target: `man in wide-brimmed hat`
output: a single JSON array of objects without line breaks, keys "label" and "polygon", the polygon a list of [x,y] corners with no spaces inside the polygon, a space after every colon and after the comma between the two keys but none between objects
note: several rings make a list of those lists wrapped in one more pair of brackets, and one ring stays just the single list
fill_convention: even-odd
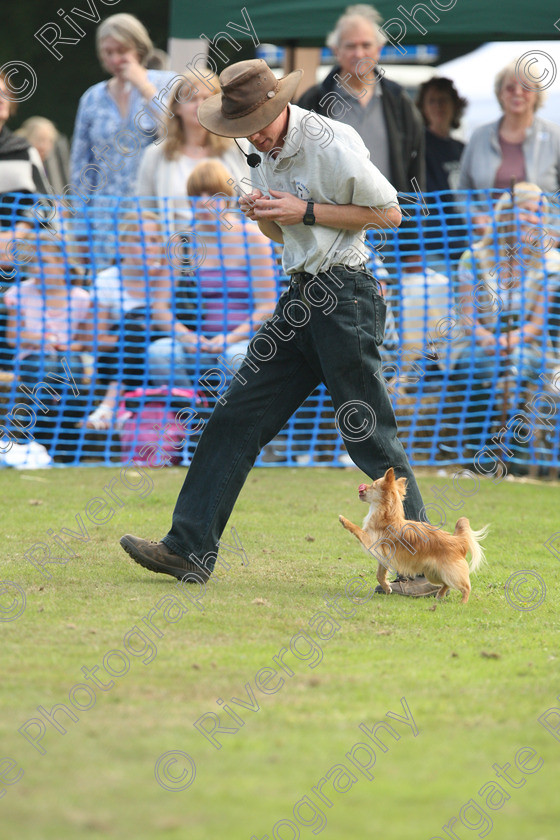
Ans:
[{"label": "man in wide-brimmed hat", "polygon": [[[219,541],[237,497],[261,448],[275,437],[294,412],[322,380],[326,384],[337,413],[337,424],[352,460],[374,480],[391,467],[408,481],[405,509],[407,519],[426,519],[421,497],[405,453],[397,437],[396,423],[381,371],[379,348],[383,338],[386,307],[374,277],[366,270],[365,227],[394,228],[402,220],[394,188],[370,161],[368,152],[354,128],[315,115],[289,103],[300,80],[299,70],[278,81],[264,60],[248,60],[227,67],[220,76],[221,93],[206,100],[198,110],[199,123],[218,135],[247,138],[256,150],[247,159],[253,167],[253,192],[242,196],[239,205],[248,218],[255,219],[266,236],[284,244],[283,265],[291,286],[280,298],[274,314],[257,332],[223,399],[218,401],[197,448],[175,508],[171,532],[158,544],[130,536],[122,537],[122,546],[141,566],[185,580],[205,582],[214,568]],[[413,595],[434,594],[437,589],[422,579],[393,582],[393,591]]]}]

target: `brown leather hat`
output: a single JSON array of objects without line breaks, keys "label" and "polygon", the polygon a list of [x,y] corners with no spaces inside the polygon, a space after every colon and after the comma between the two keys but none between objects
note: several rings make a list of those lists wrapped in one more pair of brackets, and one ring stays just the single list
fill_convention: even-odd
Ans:
[{"label": "brown leather hat", "polygon": [[214,134],[227,137],[247,137],[260,131],[277,118],[295,93],[303,72],[298,69],[278,81],[264,60],[260,59],[240,61],[224,69],[219,78],[221,93],[210,97],[201,104],[198,110],[198,118],[201,125]]}]

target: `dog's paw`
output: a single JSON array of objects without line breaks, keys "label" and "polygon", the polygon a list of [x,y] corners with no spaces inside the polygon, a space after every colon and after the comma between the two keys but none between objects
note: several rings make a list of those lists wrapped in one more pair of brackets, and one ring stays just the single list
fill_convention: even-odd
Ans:
[{"label": "dog's paw", "polygon": [[344,516],[340,515],[339,516],[339,521],[343,527],[347,528],[348,521]]}]

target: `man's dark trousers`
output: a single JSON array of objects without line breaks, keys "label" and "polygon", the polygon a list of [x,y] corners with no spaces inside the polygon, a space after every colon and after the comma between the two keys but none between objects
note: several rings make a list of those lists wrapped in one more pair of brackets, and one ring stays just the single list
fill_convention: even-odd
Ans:
[{"label": "man's dark trousers", "polygon": [[210,570],[214,567],[218,543],[237,498],[260,450],[275,437],[296,410],[321,381],[326,385],[337,413],[338,426],[352,460],[367,475],[376,480],[392,465],[398,478],[403,475],[409,481],[404,505],[406,518],[414,520],[425,519],[421,496],[404,450],[397,436],[396,421],[381,371],[379,348],[383,338],[386,307],[372,275],[366,271],[352,271],[338,266],[327,274],[319,274],[307,284],[292,283],[279,300],[270,324],[264,323],[251,343],[248,355],[223,397],[225,404],[217,404],[200,439],[174,510],[172,527],[163,542],[185,559],[192,555]]}]

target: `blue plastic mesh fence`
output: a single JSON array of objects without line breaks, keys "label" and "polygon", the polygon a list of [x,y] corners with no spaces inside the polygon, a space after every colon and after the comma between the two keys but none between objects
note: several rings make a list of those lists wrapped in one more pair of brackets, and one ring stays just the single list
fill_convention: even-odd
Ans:
[{"label": "blue plastic mesh fence", "polygon": [[[42,198],[31,209],[29,196],[17,195],[2,209],[1,232],[13,232],[0,257],[0,463],[9,466],[113,464],[188,465],[206,419],[237,369],[251,338],[272,310],[287,281],[282,274],[279,250],[234,208],[226,218],[218,201],[102,197],[80,204],[67,198]],[[535,470],[560,466],[560,271],[558,198],[503,203],[489,192],[401,196],[405,217],[398,231],[368,231],[369,266],[381,283],[388,306],[382,368],[398,418],[401,438],[413,465],[475,464],[490,475],[503,463]],[[344,465],[349,461],[328,392],[320,385],[258,457],[257,465]]]}]

